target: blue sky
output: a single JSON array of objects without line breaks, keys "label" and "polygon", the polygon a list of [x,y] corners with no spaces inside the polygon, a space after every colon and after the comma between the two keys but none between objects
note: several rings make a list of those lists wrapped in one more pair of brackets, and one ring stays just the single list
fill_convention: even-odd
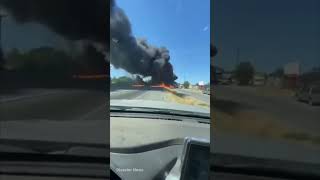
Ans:
[{"label": "blue sky", "polygon": [[266,1],[250,0],[215,0],[211,10],[214,16],[212,20],[212,25],[214,33],[214,43],[220,51],[215,59],[216,64],[227,69],[232,69],[236,63],[236,49],[239,48],[240,54],[240,61],[251,61],[255,66],[258,71],[267,72],[271,72],[289,62],[296,61],[300,63],[303,71],[308,70],[315,66],[320,66],[320,0],[270,0]]},{"label": "blue sky", "polygon": [[[144,0],[137,0],[133,1],[123,0],[117,0],[117,5],[124,10],[130,20],[132,27],[133,35],[137,37],[146,38],[150,44],[160,47],[160,46],[164,46],[169,49],[174,71],[178,77],[177,82],[182,82],[185,80],[195,83],[202,81],[209,82],[210,78],[210,56],[209,52],[210,46],[210,0],[203,0],[199,1],[195,0],[160,0],[156,1]],[[123,71],[112,69],[111,72],[111,76],[129,75]]]}]

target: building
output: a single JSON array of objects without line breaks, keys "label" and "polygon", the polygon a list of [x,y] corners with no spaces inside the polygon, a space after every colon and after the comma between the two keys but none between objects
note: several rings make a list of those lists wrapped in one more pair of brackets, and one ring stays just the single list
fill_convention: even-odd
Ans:
[{"label": "building", "polygon": [[198,89],[203,90],[205,89],[205,85],[204,81],[200,81],[198,84]]},{"label": "building", "polygon": [[293,62],[286,64],[284,67],[284,75],[283,84],[284,88],[290,88],[288,89],[296,88],[298,86],[300,74],[301,73],[300,68],[300,64],[297,62]]},{"label": "building", "polygon": [[211,71],[213,75],[211,79],[211,84],[213,85],[218,84],[223,75],[224,71],[223,69],[219,67],[213,66],[212,71]]},{"label": "building", "polygon": [[253,85],[256,86],[262,86],[266,84],[266,75],[263,73],[255,73],[253,79]]},{"label": "building", "polygon": [[222,72],[218,81],[220,85],[221,84],[228,85],[233,83],[233,74],[232,72],[228,72],[224,71],[226,72]]}]

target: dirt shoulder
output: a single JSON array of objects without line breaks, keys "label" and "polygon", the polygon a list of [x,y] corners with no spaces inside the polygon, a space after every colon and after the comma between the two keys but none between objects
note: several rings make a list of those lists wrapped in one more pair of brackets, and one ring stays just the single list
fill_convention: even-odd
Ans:
[{"label": "dirt shoulder", "polygon": [[252,110],[248,110],[235,113],[231,114],[225,113],[213,108],[211,112],[212,116],[212,129],[218,132],[224,132],[228,133],[239,134],[264,138],[268,138],[279,139],[298,142],[312,144],[320,146],[320,136],[314,136],[306,132],[295,129],[288,128],[283,124],[278,123],[277,119],[269,114]]},{"label": "dirt shoulder", "polygon": [[210,109],[210,104],[207,103],[198,99],[194,98],[193,97],[181,94],[178,93],[173,91],[169,91],[165,96],[166,101],[173,102],[181,104],[189,105],[198,106]]},{"label": "dirt shoulder", "polygon": [[282,96],[285,97],[292,96],[296,93],[292,90],[288,89],[276,88],[277,87],[264,86],[238,86],[232,85],[229,87],[235,89],[238,91],[248,92],[249,93],[258,96],[267,96],[265,97],[271,96],[278,97]]}]

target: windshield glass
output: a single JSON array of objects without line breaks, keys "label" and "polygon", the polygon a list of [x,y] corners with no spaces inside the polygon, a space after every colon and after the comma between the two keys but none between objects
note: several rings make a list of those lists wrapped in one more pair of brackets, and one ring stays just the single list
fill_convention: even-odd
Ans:
[{"label": "windshield glass", "polygon": [[[212,6],[212,25],[214,29],[212,33],[213,41],[218,50],[217,54],[214,58],[214,69],[220,70],[211,74],[214,79],[212,106],[212,119],[217,122],[217,126],[213,126],[216,131],[216,140],[211,151],[217,153],[222,153],[270,159],[277,159],[310,163],[320,164],[320,159],[317,155],[320,151],[320,124],[319,117],[320,113],[319,98],[313,94],[300,91],[302,84],[313,85],[320,80],[319,42],[320,36],[320,0],[309,0],[305,1],[299,0],[266,0],[262,1],[242,0],[215,0]],[[230,83],[225,83],[224,76],[231,77]],[[315,88],[314,92],[319,92],[319,88]],[[311,169],[305,168],[303,171],[307,172]],[[289,163],[285,168],[291,168]],[[259,165],[264,166],[263,162]]]},{"label": "windshield glass", "polygon": [[[62,154],[73,145],[60,145],[56,143],[78,143],[76,147],[86,149],[91,144],[105,144],[109,138],[108,125],[106,118],[106,107],[110,104],[105,101],[106,95],[106,87],[109,65],[105,59],[108,41],[108,18],[109,2],[100,0],[86,1],[58,1],[54,0],[40,1],[26,1],[14,0],[6,1],[0,0],[0,44],[0,77],[1,81],[0,90],[0,151],[19,151],[31,152],[35,149],[47,149],[43,151],[34,151],[41,153],[50,152],[50,147],[66,147],[66,149],[58,148]],[[36,139],[40,143],[31,143]],[[55,142],[52,146],[49,142]]]},{"label": "windshield glass", "polygon": [[136,106],[149,102],[150,107],[159,108],[156,102],[163,102],[167,103],[167,109],[175,109],[180,107],[184,107],[186,111],[194,112],[199,108],[206,110],[209,117],[210,101],[209,95],[205,90],[210,87],[210,40],[210,11],[209,0],[201,1],[201,3],[194,3],[194,1],[163,1],[151,2],[147,0],[140,0],[134,3],[124,0],[117,0],[115,5],[111,8],[111,37],[110,41],[111,55],[111,88],[110,96],[111,100],[123,100],[123,105],[132,100],[136,100]]},{"label": "windshield glass", "polygon": [[[126,0],[116,0],[111,8],[110,27],[110,73],[111,77],[110,86],[110,162],[115,164],[115,172],[121,173],[124,168],[129,177],[138,177],[150,174],[159,174],[153,177],[139,179],[180,179],[180,177],[172,178],[174,171],[181,173],[183,164],[182,160],[183,156],[182,152],[186,145],[181,144],[177,146],[176,141],[183,141],[187,138],[200,139],[206,143],[210,142],[210,94],[206,91],[210,86],[210,0],[193,1],[179,0],[163,0],[159,1],[139,0],[133,2]],[[125,163],[118,163],[119,152],[130,150],[140,149],[144,160],[137,158],[133,161],[121,158]],[[200,162],[190,158],[191,163],[200,167],[208,167],[209,151],[209,145],[203,153],[197,145],[198,152],[201,158]],[[195,176],[201,174],[208,180],[208,168],[187,172]],[[166,159],[171,158],[174,154],[173,165],[166,164]],[[145,173],[134,172],[134,167],[141,167]],[[154,168],[144,167],[143,164],[149,164],[148,161],[152,161]],[[170,152],[164,152],[174,147],[178,149]],[[167,146],[162,148],[156,144],[161,144]],[[130,162],[134,162],[135,166],[131,167]],[[146,154],[153,153],[152,158]],[[149,150],[152,146],[156,150]],[[173,166],[178,167],[175,171]],[[171,144],[166,142],[176,142]]]}]

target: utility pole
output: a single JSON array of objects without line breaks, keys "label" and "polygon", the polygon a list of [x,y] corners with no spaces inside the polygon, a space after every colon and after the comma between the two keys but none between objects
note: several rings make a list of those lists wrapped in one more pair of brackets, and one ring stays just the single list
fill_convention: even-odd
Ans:
[{"label": "utility pole", "polygon": [[236,51],[236,66],[240,65],[239,64],[240,58],[240,48],[237,48]]},{"label": "utility pole", "polygon": [[[1,10],[0,8],[0,71],[4,69],[4,58],[2,48],[2,41],[1,37],[2,33],[1,29],[2,31],[2,25],[1,27],[2,23],[2,18],[6,16]],[[0,136],[2,135],[1,131],[2,132],[4,128],[0,126]]]},{"label": "utility pole", "polygon": [[2,44],[2,21],[5,16],[6,18],[6,14],[4,14],[1,10],[0,8],[0,70],[3,70],[4,69],[4,65],[5,63],[3,51]]}]

